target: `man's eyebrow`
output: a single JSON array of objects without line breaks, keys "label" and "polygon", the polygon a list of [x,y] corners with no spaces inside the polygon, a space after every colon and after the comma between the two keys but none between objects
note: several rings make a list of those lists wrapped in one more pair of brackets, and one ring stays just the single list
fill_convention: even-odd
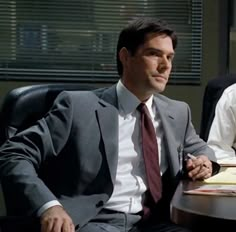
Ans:
[{"label": "man's eyebrow", "polygon": [[[154,51],[158,53],[163,54],[164,53],[163,50],[156,48],[155,48],[149,47],[151,48],[147,48],[146,51]],[[174,56],[175,54],[175,52],[172,52],[168,53],[168,55]]]}]

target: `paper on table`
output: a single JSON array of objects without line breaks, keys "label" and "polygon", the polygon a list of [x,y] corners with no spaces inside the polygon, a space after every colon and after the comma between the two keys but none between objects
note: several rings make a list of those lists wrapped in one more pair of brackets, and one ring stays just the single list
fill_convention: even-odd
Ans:
[{"label": "paper on table", "polygon": [[185,191],[183,192],[186,194],[203,195],[210,195],[227,196],[236,196],[236,185],[203,185],[199,187],[198,188]]},{"label": "paper on table", "polygon": [[221,166],[229,167],[230,166],[236,166],[236,157],[228,157],[230,158],[226,158],[217,160],[217,161],[220,165]]},{"label": "paper on table", "polygon": [[205,183],[210,184],[236,184],[236,167],[230,167],[232,168],[227,168],[223,171],[209,178],[204,180]]},{"label": "paper on table", "polygon": [[236,167],[231,167],[227,168],[223,169],[225,170],[203,181],[201,186],[190,190],[184,191],[185,194],[207,195],[211,195],[228,196],[236,196]]}]

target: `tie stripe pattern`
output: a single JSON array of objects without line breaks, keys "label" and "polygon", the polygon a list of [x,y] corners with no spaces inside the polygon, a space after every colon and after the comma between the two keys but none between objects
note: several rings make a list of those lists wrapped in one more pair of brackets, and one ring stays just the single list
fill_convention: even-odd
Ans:
[{"label": "tie stripe pattern", "polygon": [[153,199],[155,203],[161,198],[162,191],[162,187],[160,171],[158,152],[158,147],[155,130],[153,124],[149,115],[148,109],[144,103],[141,103],[137,108],[140,113],[141,119],[141,126],[142,146],[143,154],[145,165],[147,180],[148,184],[148,188]]}]

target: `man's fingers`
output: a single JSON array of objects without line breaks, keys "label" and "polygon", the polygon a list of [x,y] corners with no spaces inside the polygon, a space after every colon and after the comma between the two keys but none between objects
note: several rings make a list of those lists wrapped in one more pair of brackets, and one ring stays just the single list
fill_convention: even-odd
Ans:
[{"label": "man's fingers", "polygon": [[188,171],[188,175],[191,179],[195,180],[198,179],[202,180],[203,179],[209,178],[212,174],[212,164],[210,160],[205,156],[204,155],[200,155],[193,159],[189,159],[187,162],[186,166]]},{"label": "man's fingers", "polygon": [[193,180],[200,179],[200,180],[208,178],[212,175],[212,169],[209,167],[207,167],[203,165],[202,166],[198,166],[194,169],[192,170],[188,173],[189,177],[193,179]]},{"label": "man's fingers", "polygon": [[42,215],[40,219],[41,225],[41,232],[73,232],[75,231],[73,222],[69,215],[66,212],[61,206],[53,206],[45,211]]},{"label": "man's fingers", "polygon": [[63,232],[74,232],[75,231],[73,223],[69,221],[65,221],[67,222],[63,223],[61,232],[62,231]]},{"label": "man's fingers", "polygon": [[54,221],[54,225],[52,231],[50,232],[65,232],[62,230],[64,222],[63,221],[61,218],[56,218]]},{"label": "man's fingers", "polygon": [[56,218],[53,220],[47,221],[43,221],[41,225],[41,232],[73,232],[75,231],[73,223],[68,220],[64,220]]},{"label": "man's fingers", "polygon": [[53,227],[53,220],[45,220],[41,221],[41,232],[51,232]]}]

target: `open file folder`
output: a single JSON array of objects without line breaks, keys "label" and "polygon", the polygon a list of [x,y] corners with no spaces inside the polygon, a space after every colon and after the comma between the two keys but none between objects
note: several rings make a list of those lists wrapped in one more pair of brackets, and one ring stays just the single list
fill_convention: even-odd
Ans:
[{"label": "open file folder", "polygon": [[226,196],[236,196],[236,185],[219,185],[213,184],[215,185],[210,184],[211,185],[207,184],[203,185],[194,189],[184,191],[185,194],[200,195],[209,195]]},{"label": "open file folder", "polygon": [[225,168],[224,170],[217,174],[201,182],[200,186],[196,188],[185,191],[183,192],[186,194],[205,195],[210,195],[229,196],[236,196],[236,167],[228,167],[230,168]]},{"label": "open file folder", "polygon": [[205,183],[212,184],[235,184],[236,186],[236,167],[227,167],[229,168],[224,168],[226,169],[213,176],[209,178],[204,180]]},{"label": "open file folder", "polygon": [[221,159],[217,160],[217,162],[220,166],[225,167],[236,167],[236,157],[228,157],[230,158]]}]

